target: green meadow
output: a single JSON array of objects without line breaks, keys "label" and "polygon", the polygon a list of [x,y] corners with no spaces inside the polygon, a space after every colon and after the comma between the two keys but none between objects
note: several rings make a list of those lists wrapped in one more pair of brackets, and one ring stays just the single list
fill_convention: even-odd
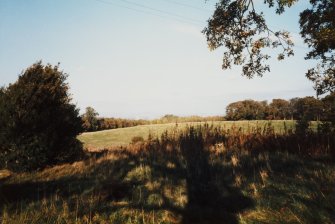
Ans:
[{"label": "green meadow", "polygon": [[[247,132],[252,131],[256,129],[262,129],[267,126],[271,125],[277,133],[282,133],[294,129],[295,121],[288,120],[286,121],[266,121],[261,120],[257,121],[227,121],[199,122],[174,123],[162,124],[143,125],[132,127],[115,129],[93,132],[89,132],[81,134],[78,138],[84,143],[84,147],[90,149],[101,149],[127,145],[132,142],[133,137],[142,137],[143,139],[147,139],[149,135],[155,136],[159,136],[166,131],[177,129],[181,130],[187,127],[192,125],[194,126],[206,124],[211,125],[215,127],[220,127],[224,129],[242,129],[243,132]],[[316,122],[314,122],[313,125],[314,127]]]},{"label": "green meadow", "polygon": [[[321,134],[315,131],[300,135],[293,134],[287,126],[293,127],[294,123],[274,122],[268,123],[263,121],[253,122],[242,121],[240,122],[216,122],[207,125],[198,123],[156,125],[142,126],[83,134],[78,138],[84,139],[86,146],[97,148],[112,147],[108,150],[93,150],[87,153],[87,157],[74,163],[57,165],[32,172],[20,173],[0,172],[0,221],[4,224],[80,223],[91,224],[105,223],[126,224],[172,224],[177,223],[188,224],[199,223],[203,224],[214,223],[224,224],[251,223],[335,223],[335,173],[334,152],[335,140],[333,136]],[[135,136],[146,136],[150,133],[157,134],[149,139],[133,143],[127,144]]]}]

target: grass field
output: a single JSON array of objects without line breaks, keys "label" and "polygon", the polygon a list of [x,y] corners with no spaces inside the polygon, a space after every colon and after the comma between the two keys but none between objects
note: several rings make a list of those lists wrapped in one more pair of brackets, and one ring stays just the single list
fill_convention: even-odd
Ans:
[{"label": "grass field", "polygon": [[[148,125],[144,125],[126,128],[107,130],[95,132],[90,132],[81,134],[78,138],[84,143],[84,147],[90,149],[98,149],[109,148],[117,146],[123,146],[127,145],[131,142],[132,138],[137,136],[142,137],[146,140],[150,133],[154,136],[159,136],[165,131],[170,130],[174,128],[183,129],[188,126],[193,125],[197,125],[204,124],[204,122],[194,122],[192,123],[178,123],[176,126],[176,123],[162,124]],[[250,131],[250,129],[260,128],[261,129],[270,124],[274,127],[275,131],[279,133],[283,132],[289,129],[293,129],[295,122],[290,120],[286,121],[216,121],[207,123],[210,125],[223,127],[225,129],[230,129],[233,127],[238,128],[242,128],[245,132]]]},{"label": "grass field", "polygon": [[[334,161],[335,139],[333,135],[315,132],[309,132],[303,135],[285,132],[284,122],[271,122],[272,126],[263,121],[253,122],[244,122],[214,122],[213,126],[194,123],[195,127],[186,127],[191,124],[172,124],[143,126],[83,134],[80,138],[88,136],[86,144],[91,144],[94,148],[114,146],[112,150],[90,152],[85,160],[51,167],[30,173],[20,173],[0,172],[0,224],[23,223],[31,224],[72,223],[99,224],[97,223],[134,224],[162,223],[167,224],[197,224],[292,223],[335,223],[335,165]],[[146,141],[125,145],[135,136],[147,136],[150,132],[158,137]],[[293,128],[294,122],[285,125],[287,129]],[[124,147],[115,147],[119,144]]]},{"label": "grass field", "polygon": [[[261,132],[256,131],[244,132],[237,130],[228,132],[210,127],[197,128],[175,131],[165,134],[159,139],[128,145],[119,150],[111,150],[105,153],[93,152],[88,159],[70,164],[60,165],[29,173],[13,174],[0,184],[0,220],[1,224],[83,223],[148,224],[165,223],[197,224],[278,223],[335,223],[335,163],[330,153],[334,152],[335,140],[332,136],[320,136],[312,131],[307,136],[279,135],[264,127]],[[173,128],[173,124],[159,126],[163,131],[165,127]]]}]

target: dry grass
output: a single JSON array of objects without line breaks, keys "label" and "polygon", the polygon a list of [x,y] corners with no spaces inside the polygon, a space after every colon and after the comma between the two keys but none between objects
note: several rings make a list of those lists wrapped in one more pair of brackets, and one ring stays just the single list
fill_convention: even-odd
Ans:
[{"label": "dry grass", "polygon": [[93,152],[89,159],[71,164],[66,164],[31,173],[14,174],[0,185],[1,223],[215,223],[332,223],[335,218],[335,166],[333,154],[335,145],[333,136],[320,136],[316,133],[310,133],[306,136],[298,136],[290,134],[277,134],[271,127],[245,132],[237,128],[225,129],[206,125],[201,127],[165,132],[158,138],[151,137],[149,141],[141,142],[104,153]]}]

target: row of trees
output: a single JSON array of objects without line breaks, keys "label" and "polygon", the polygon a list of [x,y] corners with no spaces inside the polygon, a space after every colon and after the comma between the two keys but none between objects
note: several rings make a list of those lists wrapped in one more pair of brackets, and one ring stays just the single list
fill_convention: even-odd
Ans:
[{"label": "row of trees", "polygon": [[130,127],[141,125],[156,124],[176,123],[189,122],[217,121],[224,120],[224,116],[210,116],[206,117],[196,116],[188,116],[182,117],[171,114],[164,115],[164,116],[158,119],[150,120],[139,119],[137,120],[132,119],[112,118],[105,118],[97,117],[100,115],[95,110],[95,109],[91,107],[87,107],[85,112],[82,116],[83,126],[84,131],[95,131],[111,129]]},{"label": "row of trees", "polygon": [[201,122],[220,121],[225,120],[224,116],[195,116],[197,115],[189,116],[178,116],[171,114],[167,114],[162,117],[158,119],[155,119],[150,121],[150,124],[156,124],[173,123],[192,122]]},{"label": "row of trees", "polygon": [[91,107],[86,107],[86,112],[82,115],[83,127],[84,131],[95,131],[120,128],[138,126],[136,125],[155,124],[173,123],[192,122],[204,122],[230,120],[284,120],[288,119],[293,120],[304,120],[331,121],[335,121],[335,92],[321,99],[318,99],[310,96],[301,98],[296,97],[289,100],[281,99],[274,99],[269,103],[265,101],[246,100],[234,102],[230,104],[226,107],[226,116],[210,116],[206,117],[196,116],[190,116],[182,117],[171,114],[168,114],[158,119],[150,120],[139,120],[115,118],[99,118],[97,112]]},{"label": "row of trees", "polygon": [[135,120],[131,119],[111,118],[99,118],[98,116],[98,112],[96,112],[94,108],[90,107],[87,107],[85,113],[80,117],[82,117],[83,127],[84,131],[97,131],[101,130],[112,129],[128,127],[132,127],[134,126],[148,124],[148,120]]},{"label": "row of trees", "polygon": [[286,120],[284,119],[300,120],[304,119],[311,120],[316,120],[329,121],[334,120],[335,112],[335,94],[333,93],[321,99],[317,99],[313,97],[295,98],[289,100],[279,99],[273,99],[271,103],[264,101],[245,100],[236,102],[229,104],[226,108],[226,120],[260,120],[264,119],[271,120]]}]

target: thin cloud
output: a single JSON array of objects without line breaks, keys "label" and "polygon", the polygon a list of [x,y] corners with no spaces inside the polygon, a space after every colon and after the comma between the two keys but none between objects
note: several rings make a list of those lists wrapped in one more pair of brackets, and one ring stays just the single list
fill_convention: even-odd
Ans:
[{"label": "thin cloud", "polygon": [[203,41],[205,38],[201,31],[201,28],[192,25],[184,24],[174,24],[172,28],[178,32],[191,36],[197,39],[199,39]]}]

